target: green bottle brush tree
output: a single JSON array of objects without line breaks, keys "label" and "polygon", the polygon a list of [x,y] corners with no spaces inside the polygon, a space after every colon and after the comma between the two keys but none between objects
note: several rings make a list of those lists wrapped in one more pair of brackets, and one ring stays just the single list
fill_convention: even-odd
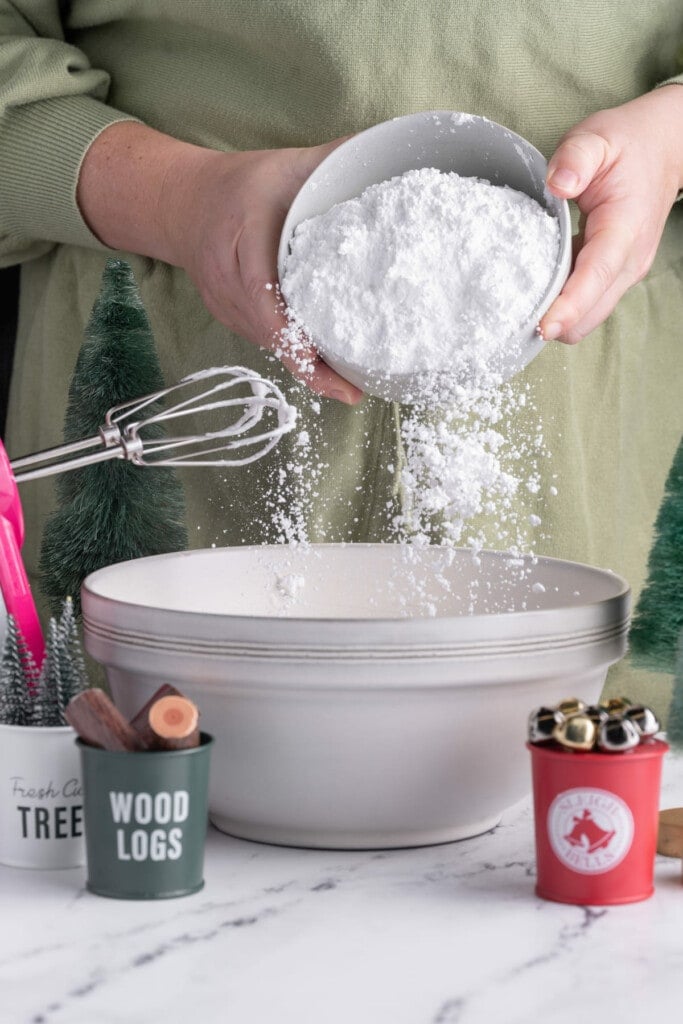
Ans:
[{"label": "green bottle brush tree", "polygon": [[683,439],[679,446],[666,482],[664,495],[655,525],[655,539],[649,556],[647,581],[638,601],[630,632],[630,644],[634,663],[650,670],[675,674],[667,730],[668,737],[677,747],[683,747]]},{"label": "green bottle brush tree", "polygon": [[[56,480],[58,507],[45,526],[40,559],[41,586],[56,613],[67,594],[72,596],[77,617],[80,613],[80,585],[87,575],[103,566],[130,559],[187,548],[182,487],[173,470],[167,467],[140,468],[124,460],[111,460],[64,473]],[[63,440],[69,442],[96,435],[108,408],[162,389],[164,384],[150,325],[130,265],[121,259],[108,259],[104,272],[101,289],[91,314],[70,386]],[[164,437],[163,427],[155,425],[145,428],[145,437]],[[161,406],[153,405],[149,414],[157,412]]]}]

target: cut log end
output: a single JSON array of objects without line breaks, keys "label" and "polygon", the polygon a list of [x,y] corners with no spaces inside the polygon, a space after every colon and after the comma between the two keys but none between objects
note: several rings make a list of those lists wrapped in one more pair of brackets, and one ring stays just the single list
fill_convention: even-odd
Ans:
[{"label": "cut log end", "polygon": [[189,699],[179,696],[170,695],[161,698],[152,705],[149,712],[149,722],[152,729],[160,736],[166,739],[182,739],[188,736],[196,730],[198,722],[198,709]]}]

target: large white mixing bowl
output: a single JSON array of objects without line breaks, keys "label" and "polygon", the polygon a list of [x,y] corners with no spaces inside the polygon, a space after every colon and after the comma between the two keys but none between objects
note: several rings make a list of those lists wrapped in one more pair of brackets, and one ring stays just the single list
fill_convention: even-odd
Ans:
[{"label": "large white mixing bowl", "polygon": [[485,552],[477,566],[469,551],[432,548],[409,550],[395,545],[321,545],[306,551],[284,547],[231,548],[170,554],[113,565],[88,576],[83,589],[85,644],[91,655],[105,666],[115,701],[127,715],[133,715],[163,681],[173,683],[200,706],[203,728],[215,736],[209,808],[214,824],[233,835],[280,844],[336,848],[375,848],[429,844],[459,839],[490,829],[530,788],[525,722],[531,709],[572,695],[597,701],[608,669],[625,651],[629,609],[629,585],[611,572],[554,559],[518,562],[501,553]]}]

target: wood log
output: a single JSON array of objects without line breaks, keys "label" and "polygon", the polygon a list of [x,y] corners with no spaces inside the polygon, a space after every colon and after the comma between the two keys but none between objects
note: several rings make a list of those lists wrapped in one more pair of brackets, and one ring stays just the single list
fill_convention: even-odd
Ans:
[{"label": "wood log", "polygon": [[131,727],[139,734],[143,742],[147,748],[153,748],[157,745],[158,737],[156,733],[152,730],[149,724],[149,713],[152,706],[161,698],[167,696],[183,696],[176,688],[169,684],[162,684],[155,692],[152,696],[138,711],[130,722]]},{"label": "wood log", "polygon": [[90,745],[111,751],[140,751],[146,749],[143,739],[130,725],[103,690],[96,688],[91,688],[80,693],[72,699],[65,710],[65,719],[74,729],[82,740]]},{"label": "wood log", "polygon": [[196,747],[200,742],[198,723],[199,714],[196,705],[188,699],[179,695],[166,695],[157,700],[150,708],[148,716],[150,730],[156,737],[155,748],[175,750]]},{"label": "wood log", "polygon": [[683,807],[660,810],[657,846],[657,853],[665,856],[683,858]]}]

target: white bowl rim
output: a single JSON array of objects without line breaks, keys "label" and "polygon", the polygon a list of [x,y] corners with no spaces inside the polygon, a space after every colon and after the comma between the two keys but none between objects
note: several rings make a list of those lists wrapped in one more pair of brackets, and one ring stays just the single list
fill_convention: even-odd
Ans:
[{"label": "white bowl rim", "polygon": [[[110,597],[100,589],[102,581],[112,570],[119,571],[122,566],[134,563],[156,563],[172,560],[211,556],[215,556],[217,552],[229,557],[228,553],[261,552],[271,549],[284,550],[287,545],[244,545],[224,548],[200,548],[151,556],[112,564],[89,574],[83,582],[81,593],[84,605],[84,619],[88,618],[85,607],[90,599],[144,616],[155,612],[197,620],[242,623],[268,623],[273,627],[285,622],[285,628],[308,625],[315,625],[321,629],[329,628],[331,624],[342,629],[357,629],[361,626],[382,627],[399,626],[409,630],[430,623],[446,624],[466,621],[470,626],[495,620],[511,624],[522,619],[530,625],[556,615],[560,612],[586,611],[592,608],[608,606],[612,603],[623,604],[630,597],[631,589],[627,580],[613,571],[585,563],[548,556],[519,556],[525,561],[546,565],[578,568],[606,580],[611,579],[615,585],[614,593],[600,599],[583,601],[573,606],[559,606],[523,611],[503,611],[470,615],[404,616],[376,618],[362,617],[330,617],[239,614],[193,610],[165,609],[157,605],[140,604],[117,597]],[[386,543],[349,544],[345,543],[308,544],[307,550],[396,548],[400,546]],[[478,556],[502,561],[518,557],[508,552],[483,549]],[[445,553],[454,551],[471,555],[470,549],[430,544],[431,549]],[[628,611],[619,620],[615,619],[614,624],[628,620]],[[571,629],[561,632],[571,634]]]}]

